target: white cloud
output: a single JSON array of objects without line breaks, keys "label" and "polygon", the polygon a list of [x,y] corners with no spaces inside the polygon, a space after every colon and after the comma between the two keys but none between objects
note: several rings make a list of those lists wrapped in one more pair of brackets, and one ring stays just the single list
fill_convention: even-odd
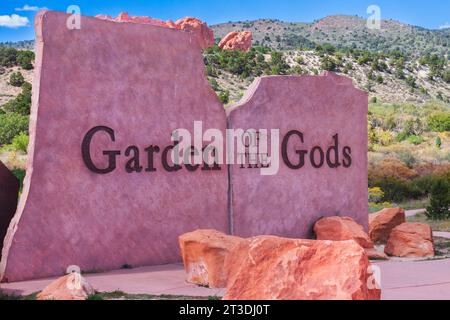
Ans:
[{"label": "white cloud", "polygon": [[440,30],[445,29],[446,29],[450,28],[450,23],[448,22],[444,23],[446,24],[440,26],[439,29],[442,29]]},{"label": "white cloud", "polygon": [[23,17],[16,14],[11,14],[13,15],[0,15],[0,27],[15,28],[28,26],[30,22],[28,18],[27,17]]},{"label": "white cloud", "polygon": [[19,8],[15,8],[16,11],[30,11],[37,12],[37,11],[46,9],[48,9],[44,7],[32,6],[31,6],[27,4],[26,3],[23,7]]}]

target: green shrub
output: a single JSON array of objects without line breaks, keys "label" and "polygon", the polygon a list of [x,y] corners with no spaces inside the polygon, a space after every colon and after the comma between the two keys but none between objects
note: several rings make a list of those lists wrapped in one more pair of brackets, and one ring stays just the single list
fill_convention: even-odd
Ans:
[{"label": "green shrub", "polygon": [[22,50],[17,52],[17,62],[20,67],[26,70],[30,70],[33,69],[33,65],[32,63],[35,57],[34,53],[31,51],[26,51]]},{"label": "green shrub", "polygon": [[25,80],[23,76],[20,72],[12,72],[9,79],[9,84],[16,87],[20,87],[24,84]]},{"label": "green shrub", "polygon": [[382,201],[387,202],[400,202],[407,199],[414,198],[419,198],[419,192],[415,188],[413,184],[408,181],[404,181],[397,179],[394,177],[384,177],[375,181],[369,181],[369,184],[372,185],[379,186],[383,190],[384,194]]},{"label": "green shrub", "polygon": [[424,138],[420,136],[414,135],[410,136],[409,136],[407,140],[411,143],[415,145],[419,145],[423,143],[424,142]]},{"label": "green shrub", "polygon": [[439,147],[439,150],[442,146],[442,139],[438,136],[435,141],[435,143],[438,149]]},{"label": "green shrub", "polygon": [[22,189],[23,185],[23,181],[25,177],[26,173],[26,171],[22,169],[18,168],[16,168],[12,170],[12,173],[16,176],[20,183],[20,192]]},{"label": "green shrub", "polygon": [[22,151],[26,152],[28,147],[29,139],[28,135],[24,133],[20,133],[20,134],[14,137],[12,141],[12,145],[14,150],[17,151]]},{"label": "green shrub", "polygon": [[450,83],[450,69],[449,69],[445,71],[443,75],[443,81],[447,83]]},{"label": "green shrub", "polygon": [[433,186],[431,192],[430,204],[427,208],[426,214],[429,219],[436,220],[442,220],[450,217],[450,213],[449,209],[450,203],[450,186],[448,182],[443,179],[439,179]]},{"label": "green shrub", "polygon": [[14,113],[7,113],[3,114],[0,114],[0,145],[11,144],[14,137],[22,133],[27,133],[29,120],[27,116],[24,116],[20,114]]},{"label": "green shrub", "polygon": [[369,202],[376,203],[377,203],[381,202],[384,196],[384,194],[383,190],[379,187],[368,188],[369,200]]},{"label": "green shrub", "polygon": [[335,71],[337,67],[336,61],[332,58],[328,56],[325,56],[321,58],[321,67],[323,70],[330,71]]},{"label": "green shrub", "polygon": [[30,83],[26,82],[22,85],[22,93],[21,93],[15,98],[9,101],[5,104],[4,103],[3,109],[8,112],[18,113],[22,115],[29,115],[30,113],[31,104],[32,96],[32,88]]},{"label": "green shrub", "polygon": [[433,131],[438,132],[450,131],[450,113],[438,113],[440,114],[435,114],[429,117],[428,120],[428,124],[429,128]]},{"label": "green shrub", "polygon": [[219,96],[219,100],[224,104],[230,103],[229,102],[230,93],[227,89],[226,91],[220,93]]}]

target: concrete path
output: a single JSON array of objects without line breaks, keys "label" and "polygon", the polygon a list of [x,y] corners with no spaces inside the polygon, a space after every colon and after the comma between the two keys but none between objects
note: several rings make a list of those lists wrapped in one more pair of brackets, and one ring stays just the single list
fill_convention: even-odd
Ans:
[{"label": "concrete path", "polygon": [[434,231],[433,234],[434,237],[437,237],[450,239],[450,232],[442,232]]},{"label": "concrete path", "polygon": [[[185,272],[182,264],[172,264],[170,265],[121,270],[103,273],[84,275],[88,282],[99,292],[112,292],[117,290],[132,294],[169,295],[177,295],[198,297],[223,296],[224,290],[220,289],[211,289],[203,287],[199,287],[185,282]],[[50,278],[52,279],[36,280],[12,283],[4,283],[0,284],[1,290],[9,294],[22,295],[28,295],[40,291],[56,278]]]},{"label": "concrete path", "polygon": [[450,300],[450,258],[443,260],[437,260],[414,262],[396,262],[388,261],[375,263],[380,269],[381,274],[382,300]]},{"label": "concrete path", "polygon": [[[382,292],[382,299],[387,300],[398,299],[407,300],[450,299],[450,259],[415,262],[395,262],[391,261],[375,263],[380,269]],[[139,268],[128,270],[122,270],[98,274],[92,274],[86,275],[87,280],[92,284],[97,291],[104,292],[110,292],[118,290],[128,293],[141,294],[199,296],[203,297],[223,295],[224,290],[212,289],[194,286],[185,282],[185,273],[182,264],[173,264],[164,266]],[[27,295],[41,290],[54,279],[47,279],[6,284],[1,284],[1,288],[8,293]]]},{"label": "concrete path", "polygon": [[425,209],[416,209],[412,210],[406,210],[405,212],[405,216],[408,217],[414,216],[420,213],[423,213],[427,210]]}]

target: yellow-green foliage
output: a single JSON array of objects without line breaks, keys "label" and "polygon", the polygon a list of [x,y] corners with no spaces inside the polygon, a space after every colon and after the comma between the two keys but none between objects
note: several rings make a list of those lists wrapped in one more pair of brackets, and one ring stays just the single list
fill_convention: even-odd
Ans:
[{"label": "yellow-green foliage", "polygon": [[369,197],[369,201],[374,203],[378,203],[383,199],[384,195],[384,194],[383,190],[379,187],[368,188]]}]

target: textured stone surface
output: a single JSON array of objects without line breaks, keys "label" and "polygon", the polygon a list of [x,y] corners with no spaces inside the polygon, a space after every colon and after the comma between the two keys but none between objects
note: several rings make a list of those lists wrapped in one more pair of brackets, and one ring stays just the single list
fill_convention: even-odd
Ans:
[{"label": "textured stone surface", "polygon": [[231,250],[244,239],[237,237],[229,236],[215,230],[199,230],[184,234],[179,237],[180,249],[187,275],[187,281],[198,285],[207,286],[213,288],[224,288],[226,285],[226,275],[224,267],[224,262],[226,257]]},{"label": "textured stone surface", "polygon": [[192,32],[197,38],[199,46],[203,49],[210,47],[214,45],[214,35],[213,30],[208,27],[207,24],[196,18],[190,17],[186,17],[176,21],[175,24],[178,28],[182,30],[186,30]]},{"label": "textured stone surface", "polygon": [[367,94],[355,88],[350,79],[328,73],[322,76],[308,76],[294,77],[284,76],[264,77],[255,81],[249,91],[240,103],[227,109],[229,114],[229,124],[230,128],[255,129],[280,129],[280,141],[290,130],[298,130],[304,134],[304,144],[295,135],[287,145],[288,157],[293,161],[299,161],[299,156],[295,150],[310,150],[315,146],[320,146],[325,150],[333,144],[333,136],[339,134],[339,147],[351,146],[352,164],[350,168],[331,168],[325,165],[319,169],[313,168],[307,154],[305,166],[298,170],[288,168],[280,158],[280,168],[276,175],[262,176],[260,169],[241,169],[239,164],[232,165],[232,204],[235,235],[245,237],[267,234],[295,238],[312,238],[314,223],[321,217],[346,215],[352,218],[366,229],[368,225],[367,182],[367,111],[368,107]]},{"label": "textured stone surface", "polygon": [[[170,135],[175,128],[186,128],[192,130],[194,121],[202,119],[204,130],[211,128],[226,129],[225,111],[205,78],[203,59],[191,33],[144,24],[116,23],[89,17],[81,17],[81,30],[66,29],[66,14],[54,12],[40,12],[36,19],[37,45],[33,103],[31,112],[29,162],[23,192],[16,215],[6,237],[0,271],[3,281],[16,281],[64,274],[68,265],[77,265],[84,271],[120,269],[125,264],[136,266],[162,264],[180,261],[178,236],[191,230],[210,228],[227,232],[227,170],[189,172],[184,168],[176,172],[164,172],[161,161],[162,148],[173,144]],[[102,150],[120,150],[122,154],[117,159],[117,167],[114,172],[102,175],[91,172],[82,161],[81,146],[84,135],[95,126],[107,126],[115,130],[115,143],[104,133],[100,133],[92,140],[91,153],[96,166],[107,167],[107,157],[102,154]],[[130,159],[123,154],[130,144],[140,147],[142,166],[147,167],[147,155],[143,150],[151,145],[160,145],[161,151],[155,155],[155,172],[126,173],[125,164]]]},{"label": "textured stone surface", "polygon": [[[12,218],[13,218],[17,205],[19,190],[19,181],[5,165],[0,161],[0,251],[3,246],[3,242]],[[0,253],[0,259],[1,257],[1,251]]]},{"label": "textured stone surface", "polygon": [[237,50],[248,51],[252,46],[252,32],[248,31],[244,31],[238,32],[234,31],[227,34],[220,42],[218,46],[223,49],[226,50]]},{"label": "textured stone surface", "polygon": [[214,45],[214,34],[213,30],[209,28],[207,24],[199,19],[192,17],[187,17],[180,19],[175,22],[170,20],[166,21],[145,16],[130,16],[127,12],[122,12],[115,18],[109,17],[111,16],[101,14],[95,17],[100,19],[118,22],[128,22],[144,24],[149,24],[158,26],[178,29],[187,31],[192,32],[199,46],[203,49],[210,47]]},{"label": "textured stone surface", "polygon": [[397,208],[387,208],[375,213],[369,215],[369,236],[373,242],[378,243],[386,243],[392,230],[397,226],[405,222],[405,213],[403,209]]},{"label": "textured stone surface", "polygon": [[317,240],[331,240],[335,241],[352,240],[356,241],[360,245],[364,248],[373,248],[374,245],[361,225],[357,224],[352,218],[348,217],[328,217],[318,220],[314,226],[314,232],[316,235]]},{"label": "textured stone surface", "polygon": [[429,257],[433,257],[435,253],[434,248],[432,230],[429,225],[421,223],[411,223],[407,222],[395,227],[390,234],[390,236],[385,248],[385,253],[391,256],[412,258]]},{"label": "textured stone surface", "polygon": [[363,249],[355,241],[320,241],[287,239],[269,236],[262,236],[249,239],[236,246],[227,257],[225,265],[228,275],[227,289],[224,300],[323,300],[334,299],[345,300],[368,299],[380,299],[380,291],[376,286],[372,286],[372,272],[369,261]]},{"label": "textured stone surface", "polygon": [[37,296],[37,300],[86,300],[89,295],[93,295],[95,292],[94,288],[78,273],[72,273],[65,276],[59,278],[50,284],[41,291]]}]

